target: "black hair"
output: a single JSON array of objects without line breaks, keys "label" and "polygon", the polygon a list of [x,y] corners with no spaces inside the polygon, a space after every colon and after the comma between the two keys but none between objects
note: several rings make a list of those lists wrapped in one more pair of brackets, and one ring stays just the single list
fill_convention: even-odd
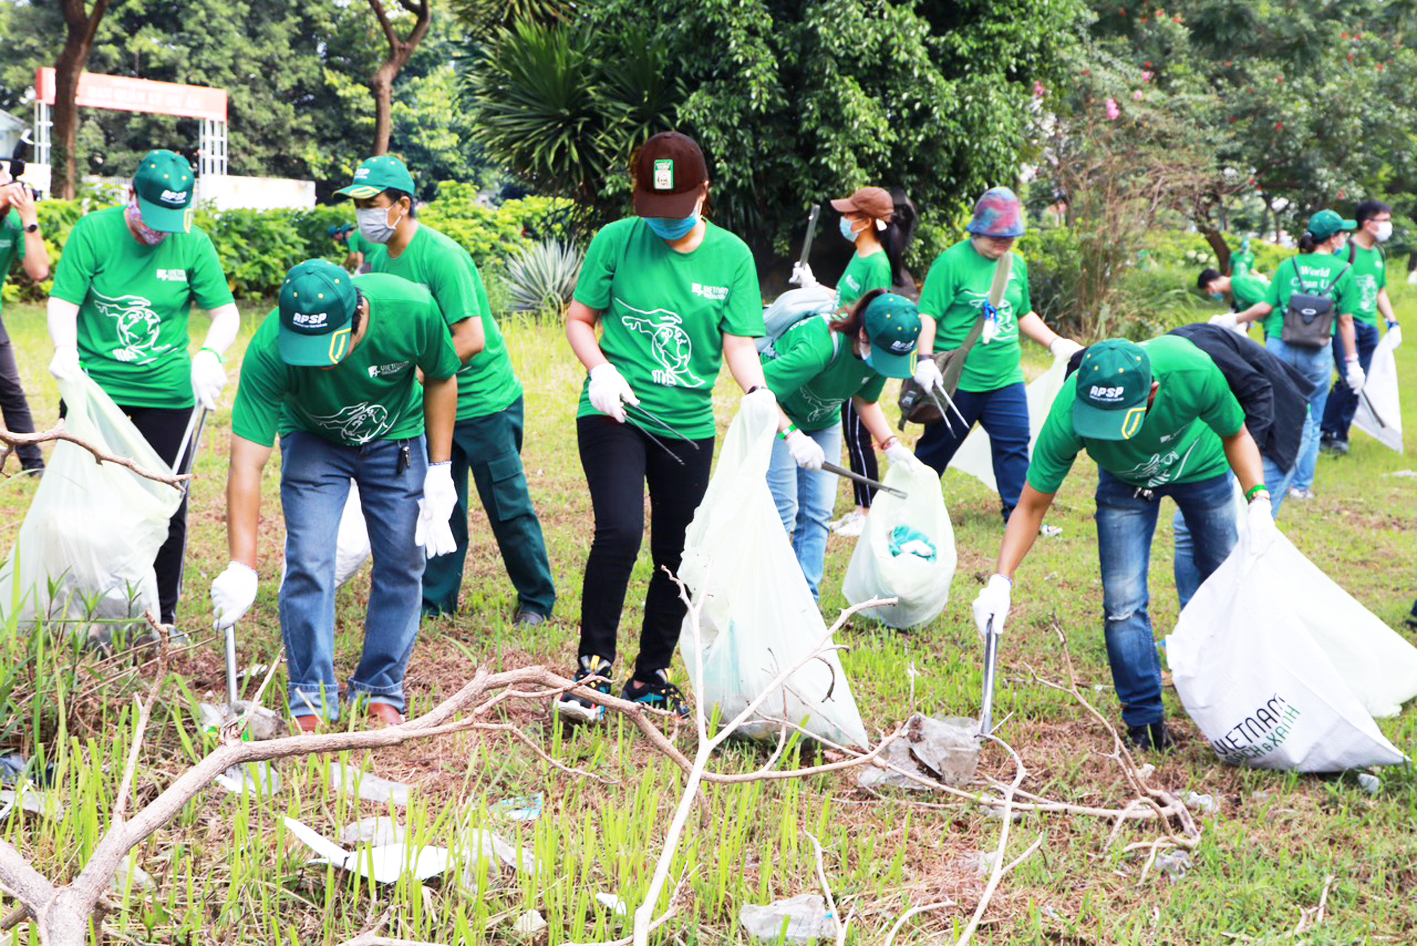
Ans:
[{"label": "black hair", "polygon": [[1391,213],[1391,207],[1382,201],[1372,200],[1365,200],[1358,204],[1354,212],[1354,219],[1360,229],[1366,222],[1384,213]]},{"label": "black hair", "polygon": [[1298,249],[1301,254],[1308,254],[1313,253],[1319,244],[1328,240],[1318,240],[1311,232],[1306,229],[1301,235],[1298,242]]},{"label": "black hair", "polygon": [[1209,283],[1217,279],[1221,278],[1222,274],[1213,268],[1205,268],[1199,275],[1197,282],[1197,288],[1202,291],[1207,291]]},{"label": "black hair", "polygon": [[401,199],[408,198],[409,202],[409,207],[408,216],[411,218],[416,218],[416,201],[413,195],[406,191],[395,188],[387,188],[382,192],[390,197],[392,203],[396,203]]},{"label": "black hair", "polygon": [[351,317],[350,328],[350,334],[351,342],[358,333],[362,318],[362,307],[364,300],[362,293],[356,288],[356,304]]},{"label": "black hair", "polygon": [[889,290],[878,288],[866,292],[855,304],[847,315],[832,321],[829,325],[830,329],[841,333],[854,340],[858,336],[861,329],[865,311],[869,304],[877,298],[889,292]]},{"label": "black hair", "polygon": [[877,231],[876,236],[886,254],[890,266],[891,282],[892,286],[899,285],[905,282],[903,261],[903,257],[906,241],[905,234],[901,226],[896,223],[894,217],[886,225],[884,230]]}]

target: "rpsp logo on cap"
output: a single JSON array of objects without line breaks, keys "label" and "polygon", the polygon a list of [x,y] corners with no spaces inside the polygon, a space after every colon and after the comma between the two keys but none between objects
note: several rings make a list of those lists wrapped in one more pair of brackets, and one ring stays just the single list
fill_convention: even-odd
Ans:
[{"label": "rpsp logo on cap", "polygon": [[327,323],[328,313],[324,312],[317,313],[297,313],[292,316],[292,323],[295,325],[301,325],[311,328],[323,327]]},{"label": "rpsp logo on cap", "polygon": [[893,352],[905,354],[915,350],[916,344],[915,340],[897,339],[891,342],[889,347]]},{"label": "rpsp logo on cap", "polygon": [[1124,393],[1124,388],[1117,386],[1111,387],[1094,385],[1090,387],[1089,394],[1089,398],[1093,400],[1112,402],[1122,401]]},{"label": "rpsp logo on cap", "polygon": [[658,190],[673,190],[673,170],[674,160],[667,159],[655,159],[653,169],[653,189]]},{"label": "rpsp logo on cap", "polygon": [[370,170],[368,167],[361,167],[356,170],[354,177],[355,180],[366,178],[369,176]]},{"label": "rpsp logo on cap", "polygon": [[165,202],[181,205],[185,203],[188,197],[188,192],[175,192],[170,190],[164,189],[160,195],[160,199]]}]

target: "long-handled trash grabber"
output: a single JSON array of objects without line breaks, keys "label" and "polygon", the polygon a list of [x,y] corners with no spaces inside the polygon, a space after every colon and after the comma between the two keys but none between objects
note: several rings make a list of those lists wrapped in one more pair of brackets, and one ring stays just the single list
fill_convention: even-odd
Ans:
[{"label": "long-handled trash grabber", "polygon": [[903,499],[908,498],[908,494],[897,488],[889,486],[879,481],[864,476],[830,462],[823,462],[822,470],[863,484],[878,490],[883,491]]},{"label": "long-handled trash grabber", "polygon": [[993,631],[993,621],[991,617],[986,627],[985,634],[985,662],[983,682],[983,694],[981,711],[979,737],[985,737],[992,734],[992,707],[994,690],[998,635]]}]

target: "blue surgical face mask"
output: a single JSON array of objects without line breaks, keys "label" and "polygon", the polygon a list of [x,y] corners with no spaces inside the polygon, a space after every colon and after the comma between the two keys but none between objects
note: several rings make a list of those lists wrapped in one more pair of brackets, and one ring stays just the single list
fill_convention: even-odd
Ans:
[{"label": "blue surgical face mask", "polygon": [[697,210],[686,218],[673,218],[647,217],[643,218],[653,233],[657,236],[667,241],[674,241],[685,237],[692,231],[699,221],[699,215]]},{"label": "blue surgical face mask", "polygon": [[1210,296],[1211,299],[1217,301],[1224,301],[1225,297],[1222,293],[1211,293]]},{"label": "blue surgical face mask", "polygon": [[856,242],[859,236],[859,231],[854,230],[850,219],[843,216],[839,222],[839,227],[842,237],[851,242]]}]

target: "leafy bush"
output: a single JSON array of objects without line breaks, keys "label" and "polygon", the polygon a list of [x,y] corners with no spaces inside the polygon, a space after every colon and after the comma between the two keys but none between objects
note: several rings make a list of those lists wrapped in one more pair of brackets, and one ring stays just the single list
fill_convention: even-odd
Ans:
[{"label": "leafy bush", "polygon": [[506,275],[513,310],[532,313],[537,317],[544,315],[559,316],[569,303],[577,281],[583,260],[583,253],[572,245],[556,239],[549,239],[530,246],[507,262]]}]

